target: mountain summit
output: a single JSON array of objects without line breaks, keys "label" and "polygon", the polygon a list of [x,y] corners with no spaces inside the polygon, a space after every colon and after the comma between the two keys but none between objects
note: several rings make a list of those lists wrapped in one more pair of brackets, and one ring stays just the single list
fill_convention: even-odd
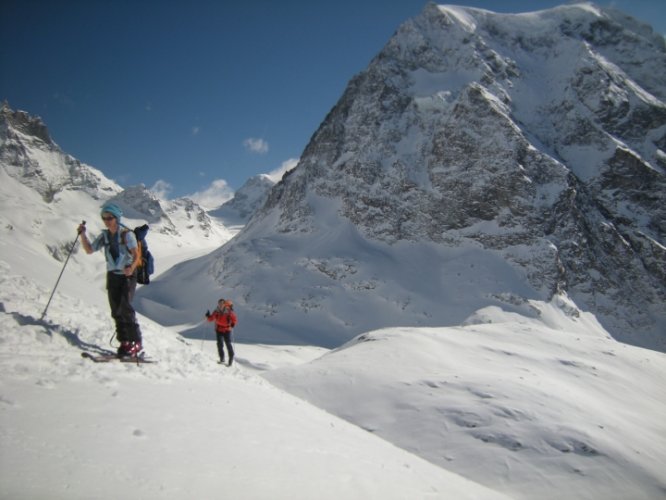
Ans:
[{"label": "mountain summit", "polygon": [[12,110],[6,100],[0,109],[0,163],[7,174],[16,181],[38,192],[46,203],[51,203],[58,194],[64,191],[82,191],[96,199],[102,199],[119,193],[122,189],[114,182],[109,180],[98,170],[82,163],[74,157],[63,152],[50,136],[48,129],[41,118],[29,115],[26,111]]},{"label": "mountain summit", "polygon": [[[266,202],[237,237],[205,261],[189,264],[209,270],[201,289],[233,296],[250,337],[264,341],[298,341],[333,346],[363,331],[389,325],[451,325],[482,321],[484,307],[497,307],[535,318],[541,315],[531,301],[560,301],[573,323],[590,311],[616,339],[657,350],[666,350],[666,104],[666,48],[662,37],[626,15],[586,3],[515,15],[429,3],[417,17],[404,23],[365,70],[353,79],[308,144],[297,167],[272,189]],[[180,305],[185,312],[196,305],[185,296]]]}]

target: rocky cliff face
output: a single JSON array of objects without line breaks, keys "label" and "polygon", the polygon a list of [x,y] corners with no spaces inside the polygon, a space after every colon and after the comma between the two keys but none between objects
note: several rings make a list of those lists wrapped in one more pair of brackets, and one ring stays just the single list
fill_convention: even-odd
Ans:
[{"label": "rocky cliff face", "polygon": [[[412,324],[439,324],[460,319],[433,311],[432,304],[461,299],[464,294],[506,307],[531,297],[544,300],[567,293],[582,311],[592,312],[617,339],[652,348],[666,350],[666,152],[666,50],[663,37],[620,13],[581,3],[518,16],[428,4],[419,16],[404,23],[365,71],[356,76],[313,136],[295,170],[283,178],[242,234],[226,247],[211,268],[220,281],[244,298],[239,303],[261,328],[283,331],[288,327],[271,325],[284,310],[319,311],[328,328],[349,336],[366,327],[390,325],[388,307],[377,306],[377,293],[393,305],[400,303],[401,321]],[[432,280],[446,268],[446,283],[419,289],[402,276],[379,276],[375,259],[381,254],[399,270],[407,268]],[[400,261],[405,244],[434,250],[430,260],[408,262]],[[257,285],[270,276],[281,281],[280,300],[271,299]],[[351,309],[366,308],[376,320],[360,323],[347,321]],[[482,267],[490,258],[508,264],[514,275],[502,266]],[[470,269],[454,271],[461,253]],[[303,275],[325,279],[316,285],[295,277]],[[346,245],[340,246],[342,228],[351,226]],[[258,264],[242,273],[236,267],[249,260]],[[383,250],[369,253],[366,248],[379,245]],[[292,261],[289,271],[281,262]]]},{"label": "rocky cliff face", "polygon": [[75,158],[63,152],[50,136],[46,126],[39,117],[34,117],[23,111],[13,111],[5,101],[0,109],[0,163],[8,175],[39,192],[45,202],[51,203],[56,195],[64,191],[82,191],[97,199],[105,199],[121,191],[120,186],[106,178],[101,172],[80,162]]},{"label": "rocky cliff face", "polygon": [[[666,326],[652,314],[666,304],[666,255],[664,245],[666,210],[665,148],[666,144],[666,52],[663,39],[627,17],[587,5],[575,5],[522,16],[501,15],[472,9],[447,8],[429,4],[419,17],[404,24],[366,70],[351,81],[343,97],[322,124],[305,151],[297,171],[274,191],[264,211],[278,210],[281,231],[295,231],[317,215],[308,202],[308,192],[341,200],[340,214],[350,220],[368,237],[389,242],[429,240],[446,246],[470,239],[525,269],[530,286],[549,294],[566,290],[582,308],[598,313],[606,326],[620,338],[641,344],[666,346]],[[626,333],[643,329],[642,340]]]}]

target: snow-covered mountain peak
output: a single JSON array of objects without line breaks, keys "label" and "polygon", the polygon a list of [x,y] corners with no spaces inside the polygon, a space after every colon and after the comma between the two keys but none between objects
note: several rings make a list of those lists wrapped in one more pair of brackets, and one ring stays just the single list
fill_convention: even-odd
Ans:
[{"label": "snow-covered mountain peak", "polygon": [[129,186],[111,200],[117,203],[123,210],[125,216],[134,219],[144,219],[150,224],[156,224],[162,222],[169,231],[174,231],[173,225],[164,211],[158,198],[142,184],[133,186]]},{"label": "snow-covered mountain peak", "polygon": [[28,186],[40,194],[44,201],[51,204],[61,192],[83,191],[99,201],[119,193],[122,189],[119,185],[105,177],[100,171],[79,161],[75,158],[63,152],[51,138],[47,128],[40,118],[32,116],[23,111],[13,111],[5,101],[0,112],[0,162],[5,173],[24,185]]},{"label": "snow-covered mountain peak", "polygon": [[4,101],[0,110],[0,121],[2,129],[2,140],[5,140],[5,135],[12,129],[22,133],[26,136],[31,136],[51,146],[56,146],[52,140],[46,126],[40,117],[32,116],[24,111],[16,110],[12,110],[8,102]]},{"label": "snow-covered mountain peak", "polygon": [[[420,14],[402,25],[364,71],[354,77],[307,145],[296,168],[278,183],[243,232],[209,260],[209,273],[235,297],[239,309],[262,339],[305,335],[306,342],[330,345],[367,329],[402,324],[456,325],[485,306],[514,307],[517,302],[566,294],[582,311],[592,311],[612,334],[625,341],[666,350],[666,253],[666,178],[666,105],[666,52],[663,41],[636,22],[588,3],[525,14],[505,14],[429,3]],[[292,331],[294,313],[309,319],[307,335]],[[267,281],[281,284],[277,288],[265,287]]]},{"label": "snow-covered mountain peak", "polygon": [[477,27],[477,24],[474,16],[470,15],[470,8],[451,5],[437,5],[433,3],[427,5],[423,14],[429,17],[436,16],[439,14],[443,14],[453,23],[457,23],[461,27],[470,33],[475,31]]},{"label": "snow-covered mountain peak", "polygon": [[267,174],[259,174],[248,179],[243,186],[234,193],[234,197],[215,210],[210,212],[211,216],[219,217],[227,223],[233,225],[242,225],[246,223],[255,211],[264,204],[268,196],[269,190],[277,183]]}]

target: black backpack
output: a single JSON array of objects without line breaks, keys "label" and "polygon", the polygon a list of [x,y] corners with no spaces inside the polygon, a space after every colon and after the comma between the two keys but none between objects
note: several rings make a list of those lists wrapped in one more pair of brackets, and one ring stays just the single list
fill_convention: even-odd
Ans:
[{"label": "black backpack", "polygon": [[134,228],[134,233],[136,237],[138,245],[138,249],[140,260],[140,264],[137,270],[137,283],[145,285],[150,284],[150,275],[154,273],[154,259],[149,249],[145,237],[150,227],[146,224]]}]

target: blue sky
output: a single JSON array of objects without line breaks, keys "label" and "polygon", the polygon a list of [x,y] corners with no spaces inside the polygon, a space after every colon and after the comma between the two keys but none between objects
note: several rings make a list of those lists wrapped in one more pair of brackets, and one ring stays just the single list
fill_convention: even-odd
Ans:
[{"label": "blue sky", "polygon": [[[223,195],[240,187],[252,175],[273,171],[299,157],[311,136],[339,98],[351,77],[365,68],[403,21],[420,13],[426,0],[237,0],[0,0],[0,99],[7,99],[12,107],[43,117],[53,137],[64,151],[97,168],[124,186],[142,183],[149,187],[157,185],[172,197],[204,192]],[[618,0],[596,2],[602,6],[612,6],[652,25],[657,32],[666,33],[666,4],[661,0]],[[468,1],[458,3],[501,12],[525,12],[555,6],[566,2],[546,1]]]}]

